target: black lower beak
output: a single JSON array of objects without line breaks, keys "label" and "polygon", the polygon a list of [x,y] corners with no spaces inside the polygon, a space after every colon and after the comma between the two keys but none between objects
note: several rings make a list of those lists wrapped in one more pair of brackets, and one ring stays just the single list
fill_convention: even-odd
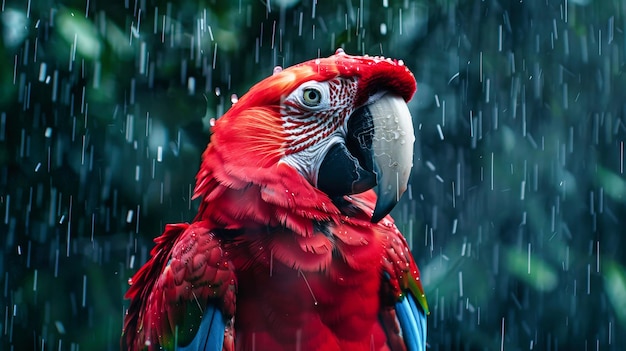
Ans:
[{"label": "black lower beak", "polygon": [[368,190],[372,188],[377,184],[376,175],[371,169],[366,169],[362,167],[358,159],[353,156],[344,144],[334,144],[327,153],[321,164],[318,175],[318,188],[326,193],[332,198],[350,194],[360,193]]}]

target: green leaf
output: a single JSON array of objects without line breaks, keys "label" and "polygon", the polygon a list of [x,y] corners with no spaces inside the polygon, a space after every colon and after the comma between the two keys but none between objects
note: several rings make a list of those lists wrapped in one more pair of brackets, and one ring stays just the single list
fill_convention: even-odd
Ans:
[{"label": "green leaf", "polygon": [[597,176],[597,181],[602,188],[603,188],[607,195],[616,200],[624,200],[626,197],[626,182],[623,178],[616,174],[598,165]]},{"label": "green leaf", "polygon": [[558,276],[554,268],[548,263],[540,257],[531,253],[530,256],[527,251],[522,251],[511,248],[504,248],[505,259],[504,263],[510,274],[523,281],[537,290],[542,291],[550,291],[556,288],[558,284]]},{"label": "green leaf", "polygon": [[98,34],[93,23],[87,19],[71,11],[64,11],[59,14],[57,18],[57,23],[59,34],[71,45],[75,45],[75,51],[89,59],[95,59],[100,56],[102,49],[102,45]]},{"label": "green leaf", "polygon": [[610,302],[614,306],[614,311],[617,317],[622,323],[626,324],[626,269],[614,261],[610,260],[605,263],[604,272],[604,284],[607,296]]}]

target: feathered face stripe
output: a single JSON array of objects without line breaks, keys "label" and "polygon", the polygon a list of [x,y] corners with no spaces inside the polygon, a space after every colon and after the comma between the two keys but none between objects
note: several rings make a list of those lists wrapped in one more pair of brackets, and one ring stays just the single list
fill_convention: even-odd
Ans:
[{"label": "feathered face stripe", "polygon": [[[354,110],[354,100],[357,87],[357,80],[353,77],[337,77],[325,82],[311,82],[311,84],[304,84],[283,100],[281,112],[284,130],[287,136],[285,151],[286,155],[298,153],[311,147],[335,133],[345,134],[344,126],[348,117]],[[311,106],[303,100],[312,90],[314,94],[320,94],[320,100]]]}]

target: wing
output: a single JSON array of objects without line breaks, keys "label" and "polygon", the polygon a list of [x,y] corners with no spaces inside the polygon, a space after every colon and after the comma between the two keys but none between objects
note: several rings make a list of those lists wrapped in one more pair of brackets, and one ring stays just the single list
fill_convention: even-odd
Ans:
[{"label": "wing", "polygon": [[125,318],[122,342],[122,348],[131,351],[145,350],[218,351],[232,349],[233,332],[232,327],[232,319],[235,307],[236,279],[232,265],[225,256],[221,241],[210,229],[207,222],[199,221],[192,224],[167,225],[164,234],[155,240],[157,246],[151,251],[152,257],[132,278],[130,287],[126,295],[131,301]]},{"label": "wing", "polygon": [[400,301],[395,304],[395,310],[405,344],[408,351],[419,351],[426,350],[426,336],[427,332],[426,313],[422,307],[417,305],[416,300],[412,294],[408,293]]},{"label": "wing", "polygon": [[390,349],[394,351],[421,351],[426,350],[426,337],[427,329],[426,316],[429,312],[419,275],[419,271],[412,256],[405,239],[393,223],[389,216],[381,221],[382,226],[386,229],[387,239],[385,256],[383,260],[383,279],[381,297],[381,320],[386,332]]}]

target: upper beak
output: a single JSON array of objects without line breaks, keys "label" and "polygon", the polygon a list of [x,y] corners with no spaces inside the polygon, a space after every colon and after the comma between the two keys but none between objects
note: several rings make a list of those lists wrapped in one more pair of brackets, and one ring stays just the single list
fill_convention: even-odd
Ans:
[{"label": "upper beak", "polygon": [[405,101],[402,97],[387,92],[374,101],[359,108],[348,119],[347,133],[345,143],[335,144],[329,149],[322,162],[319,169],[317,186],[332,197],[364,192],[376,186],[377,200],[371,221],[378,222],[390,212],[406,189],[412,165],[413,147],[415,139],[411,116]]},{"label": "upper beak", "polygon": [[378,197],[371,221],[378,222],[391,211],[407,188],[408,181],[413,162],[413,147],[415,138],[411,115],[403,98],[395,95],[387,94],[368,106],[372,116],[373,126],[372,150],[378,184],[375,190]]}]

